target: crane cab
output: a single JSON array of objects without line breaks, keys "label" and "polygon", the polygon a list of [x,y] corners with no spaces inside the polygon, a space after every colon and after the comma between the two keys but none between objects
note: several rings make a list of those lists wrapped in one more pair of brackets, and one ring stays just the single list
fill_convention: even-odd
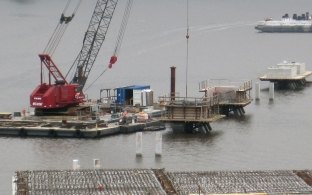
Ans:
[{"label": "crane cab", "polygon": [[74,106],[72,105],[77,105],[83,102],[85,98],[84,95],[77,90],[79,86],[78,84],[59,84],[49,85],[45,83],[40,84],[42,85],[37,86],[37,87],[32,93],[30,97],[30,105],[35,108],[44,109],[54,109],[67,107],[69,105]]}]

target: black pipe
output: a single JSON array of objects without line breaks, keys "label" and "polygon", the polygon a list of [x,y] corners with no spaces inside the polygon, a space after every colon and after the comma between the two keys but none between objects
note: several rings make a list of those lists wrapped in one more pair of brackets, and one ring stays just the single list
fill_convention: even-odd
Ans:
[{"label": "black pipe", "polygon": [[171,72],[171,85],[170,94],[171,100],[175,100],[175,85],[176,77],[175,79],[176,75],[176,67],[172,66],[171,68],[170,66]]}]

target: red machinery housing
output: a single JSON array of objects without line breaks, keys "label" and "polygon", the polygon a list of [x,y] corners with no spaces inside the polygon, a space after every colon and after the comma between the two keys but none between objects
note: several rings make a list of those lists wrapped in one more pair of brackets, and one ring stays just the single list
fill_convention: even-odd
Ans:
[{"label": "red machinery housing", "polygon": [[[30,97],[30,105],[35,108],[44,109],[54,109],[61,108],[78,105],[78,104],[83,102],[85,98],[83,93],[78,91],[79,84],[68,84],[64,77],[55,64],[52,60],[50,56],[46,54],[40,54],[39,56],[41,60],[41,83],[32,93]],[[47,83],[43,82],[43,66],[44,64],[49,71],[49,82]],[[51,82],[51,75],[55,79],[55,83],[53,85]]]}]

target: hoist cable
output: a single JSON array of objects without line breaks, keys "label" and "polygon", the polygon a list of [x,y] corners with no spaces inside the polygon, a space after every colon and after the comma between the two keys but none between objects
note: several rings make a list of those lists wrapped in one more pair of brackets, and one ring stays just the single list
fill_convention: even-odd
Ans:
[{"label": "hoist cable", "polygon": [[189,52],[189,0],[187,0],[187,19],[186,17],[187,21],[187,31],[186,38],[187,42],[186,55],[186,70],[185,74],[186,78],[186,86],[185,84],[186,90],[185,88],[186,99],[188,96],[188,68]]},{"label": "hoist cable", "polygon": [[128,0],[128,2],[125,9],[122,21],[119,32],[117,38],[115,48],[113,54],[110,59],[108,67],[111,68],[113,67],[111,66],[117,62],[117,58],[121,45],[124,35],[128,21],[131,9],[133,2],[133,0]]},{"label": "hoist cable", "polygon": [[[84,90],[87,91],[104,73],[108,70],[106,69],[111,68],[111,65],[115,63],[117,60],[117,56],[120,50],[122,42],[126,29],[128,21],[132,6],[133,2],[133,0],[128,0],[124,13],[120,28],[117,36],[116,43],[112,58],[111,59],[109,66],[105,68],[101,74]],[[115,61],[112,61],[112,59],[115,59]],[[69,71],[66,76],[67,78]],[[71,66],[70,71],[72,68]]]},{"label": "hoist cable", "polygon": [[60,42],[60,41],[62,38],[68,26],[69,25],[63,25],[62,29],[61,30],[59,35],[55,41],[55,43],[54,47],[51,51],[50,55],[52,56],[54,53]]},{"label": "hoist cable", "polygon": [[62,13],[63,14],[65,14],[66,10],[68,9],[69,5],[71,2],[71,0],[68,0],[66,5]]},{"label": "hoist cable", "polygon": [[79,0],[79,1],[75,9],[74,10],[73,14],[77,14],[76,13],[81,4],[81,1],[83,0]]},{"label": "hoist cable", "polygon": [[133,0],[129,0],[126,7],[122,21],[121,27],[119,31],[116,43],[116,46],[114,51],[114,55],[117,55],[119,52],[121,45],[126,29],[128,21],[132,6],[133,2]]},{"label": "hoist cable", "polygon": [[[65,78],[67,78],[70,73],[71,73],[71,78],[74,73],[75,75],[74,71],[72,71],[73,68],[75,64],[74,62],[70,67],[67,73],[66,74]],[[79,56],[79,54],[74,61],[75,62],[78,60]]]},{"label": "hoist cable", "polygon": [[74,10],[71,16],[65,17],[65,14],[71,2],[71,0],[68,0],[66,5],[61,15],[61,16],[60,20],[51,37],[47,45],[44,50],[44,54],[45,53],[52,55],[55,51],[59,44],[61,39],[63,36],[68,25],[76,13],[80,5],[82,0],[79,0],[79,1],[74,9]]},{"label": "hoist cable", "polygon": [[60,26],[59,22],[55,29],[53,33],[52,34],[52,35],[49,40],[48,43],[45,48],[43,53],[49,53],[46,51],[50,50],[51,44],[53,42],[55,34],[58,33],[58,29]]},{"label": "hoist cable", "polygon": [[85,90],[86,92],[100,77],[107,71],[108,67],[106,68],[105,68],[103,72],[89,85]]},{"label": "hoist cable", "polygon": [[53,38],[52,38],[50,43],[46,51],[48,54],[52,54],[51,53],[54,49],[57,43],[56,43],[59,38],[60,35],[63,30],[62,30],[64,25],[62,24],[57,25],[59,26],[56,33],[54,34]]}]

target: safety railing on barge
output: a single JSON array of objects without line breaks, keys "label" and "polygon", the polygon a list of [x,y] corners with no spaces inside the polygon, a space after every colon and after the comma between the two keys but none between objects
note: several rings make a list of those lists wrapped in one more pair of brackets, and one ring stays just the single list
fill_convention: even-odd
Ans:
[{"label": "safety railing on barge", "polygon": [[223,79],[217,79],[219,80],[214,80],[204,81],[200,82],[199,87],[199,91],[201,92],[205,92],[205,96],[209,97],[212,96],[218,96],[219,102],[219,104],[244,104],[242,105],[249,104],[252,100],[251,94],[252,86],[252,82],[251,80],[242,82],[231,82],[227,80]]},{"label": "safety railing on barge", "polygon": [[163,96],[159,98],[160,105],[164,107],[166,111],[161,117],[161,120],[165,121],[174,122],[211,122],[215,120],[220,117],[219,112],[219,100],[217,96],[209,97],[196,98],[192,97],[175,97]]}]

